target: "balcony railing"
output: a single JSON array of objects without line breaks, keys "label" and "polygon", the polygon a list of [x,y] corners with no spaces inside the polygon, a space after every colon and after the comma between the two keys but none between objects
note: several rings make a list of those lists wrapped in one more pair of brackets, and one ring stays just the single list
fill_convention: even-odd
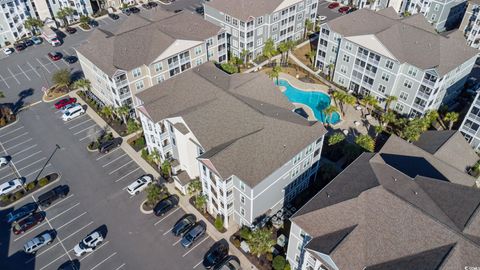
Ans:
[{"label": "balcony railing", "polygon": [[173,62],[169,64],[168,63],[168,68],[171,69],[176,67],[180,64],[178,63],[180,62],[177,61]]},{"label": "balcony railing", "polygon": [[415,108],[423,111],[425,108],[426,107],[416,103],[413,103],[413,107]]},{"label": "balcony railing", "polygon": [[131,97],[131,96],[130,92],[125,92],[127,93],[120,94],[119,96],[121,100],[123,100]]},{"label": "balcony railing", "polygon": [[434,83],[436,82],[432,81],[426,79],[423,79],[422,82],[423,83],[429,86],[433,86],[432,87],[436,84]]},{"label": "balcony railing", "polygon": [[369,57],[363,54],[358,54],[357,57],[361,59],[365,60],[369,59],[367,58]]},{"label": "balcony railing", "polygon": [[370,63],[374,63],[372,64],[378,65],[379,64],[379,60],[377,60],[373,58],[370,58],[369,56],[368,61]]},{"label": "balcony railing", "polygon": [[467,133],[468,133],[473,136],[477,135],[476,134],[476,131],[473,129],[464,125],[463,127],[462,125],[462,130],[466,132]]},{"label": "balcony railing", "polygon": [[479,123],[480,123],[480,116],[478,116],[472,113],[471,112],[468,116],[468,119],[474,120],[475,121]]},{"label": "balcony railing", "polygon": [[429,99],[430,95],[431,94],[429,94],[422,92],[419,91],[417,94],[417,96],[421,97],[425,99]]},{"label": "balcony railing", "polygon": [[114,82],[116,88],[119,88],[127,85],[128,84],[128,80],[124,79],[125,80],[119,80]]}]

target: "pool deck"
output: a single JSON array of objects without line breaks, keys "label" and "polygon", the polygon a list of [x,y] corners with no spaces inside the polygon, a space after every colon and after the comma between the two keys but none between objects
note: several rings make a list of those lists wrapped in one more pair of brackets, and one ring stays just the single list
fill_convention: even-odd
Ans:
[{"label": "pool deck", "polygon": [[312,121],[318,121],[314,114],[312,110],[309,106],[305,105],[306,104],[292,102],[293,105],[297,108],[301,108],[306,112],[308,116],[307,120]]},{"label": "pool deck", "polygon": [[329,87],[325,85],[321,84],[305,83],[290,75],[284,73],[280,73],[279,76],[279,80],[286,80],[293,86],[299,90],[309,92],[322,92],[330,96],[328,92]]}]

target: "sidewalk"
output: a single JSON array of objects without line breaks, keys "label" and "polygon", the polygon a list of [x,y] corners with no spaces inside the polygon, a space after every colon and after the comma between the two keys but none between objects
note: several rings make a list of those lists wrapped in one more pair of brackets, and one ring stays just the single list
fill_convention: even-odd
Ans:
[{"label": "sidewalk", "polygon": [[[248,259],[234,246],[229,241],[230,236],[239,229],[238,226],[233,225],[224,233],[218,232],[201,213],[196,210],[188,201],[188,197],[181,194],[175,189],[174,184],[166,183],[165,185],[171,194],[177,194],[180,199],[179,205],[188,213],[194,213],[199,220],[203,220],[207,224],[207,232],[211,238],[217,241],[224,238],[229,242],[230,248],[230,253],[238,257],[239,258],[243,269],[258,269],[252,265]],[[127,142],[127,140],[135,135],[135,133],[124,137],[121,147],[130,157],[133,160],[148,174],[152,174],[156,178],[160,177],[159,173],[153,168],[141,157],[141,153],[135,151]],[[85,105],[89,108],[85,111],[99,126],[103,127],[108,125],[102,118],[81,99],[75,91],[70,93],[71,96],[77,98],[77,101],[83,105]],[[115,130],[111,129],[114,137],[121,137]]]}]

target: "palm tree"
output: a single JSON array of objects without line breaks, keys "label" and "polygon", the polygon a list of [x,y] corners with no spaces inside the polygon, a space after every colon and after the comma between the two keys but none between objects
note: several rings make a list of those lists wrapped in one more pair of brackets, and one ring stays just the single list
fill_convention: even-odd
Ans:
[{"label": "palm tree", "polygon": [[370,106],[372,107],[372,111],[374,107],[378,105],[378,100],[374,97],[370,95],[365,95],[361,100],[369,113],[371,113]]},{"label": "palm tree", "polygon": [[327,66],[328,70],[328,80],[332,81],[333,80],[333,76],[332,76],[335,66],[333,63],[331,63]]},{"label": "palm tree", "polygon": [[281,63],[285,63],[286,61],[285,54],[289,49],[286,42],[281,42],[277,47],[278,51],[279,50],[281,54]]},{"label": "palm tree", "polygon": [[263,56],[267,58],[270,63],[270,60],[276,52],[273,39],[270,38],[265,42],[264,47],[262,52]]},{"label": "palm tree", "polygon": [[410,121],[402,130],[401,134],[402,136],[401,137],[409,142],[413,142],[418,140],[420,137],[422,132],[422,128],[414,121]]},{"label": "palm tree", "polygon": [[391,102],[396,101],[398,98],[395,96],[391,96],[387,95],[385,101],[385,107],[384,111],[387,112],[390,107]]},{"label": "palm tree", "polygon": [[77,88],[81,88],[83,90],[90,90],[91,84],[91,82],[87,79],[83,78],[74,82],[74,87]]},{"label": "palm tree", "polygon": [[69,23],[67,18],[68,18],[75,14],[76,10],[70,7],[64,7],[57,11],[57,18],[63,20],[64,26],[68,26],[68,22]]},{"label": "palm tree", "polygon": [[382,115],[380,119],[384,126],[386,126],[390,123],[394,123],[396,119],[396,116],[394,112],[390,111],[388,111],[388,112]]},{"label": "palm tree", "polygon": [[39,29],[37,28],[43,27],[43,21],[39,19],[31,17],[28,17],[24,22],[24,27],[30,31],[34,33]]},{"label": "palm tree", "polygon": [[[351,106],[355,105],[356,101],[356,98],[353,96],[349,94],[345,94],[342,100],[343,104],[346,104]],[[346,109],[348,107],[343,108],[343,116],[345,116]]]},{"label": "palm tree", "polygon": [[191,181],[188,186],[187,189],[189,195],[194,195],[196,197],[198,193],[198,192],[202,190],[202,185],[201,181],[197,178],[196,179]]},{"label": "palm tree", "polygon": [[342,99],[343,95],[346,95],[342,92],[336,91],[334,91],[331,96],[332,96],[335,104],[337,106],[339,106],[343,114],[343,112],[342,104],[340,104],[340,107],[339,104],[340,102],[341,103],[341,99]]},{"label": "palm tree", "polygon": [[113,113],[114,111],[113,106],[105,106],[101,109],[101,113],[106,117],[112,119]]},{"label": "palm tree", "polygon": [[376,137],[378,137],[379,134],[382,133],[383,129],[383,126],[381,125],[377,125],[379,126],[374,126],[375,136]]},{"label": "palm tree", "polygon": [[459,117],[459,114],[455,112],[449,112],[445,114],[444,121],[448,122],[449,130],[451,130],[453,126],[454,123],[458,121]]},{"label": "palm tree", "polygon": [[287,51],[286,60],[288,63],[289,53],[290,51],[295,48],[296,45],[294,41],[292,40],[287,40],[286,43],[287,47]]},{"label": "palm tree", "polygon": [[245,49],[244,48],[240,54],[240,56],[243,60],[243,63],[246,64],[247,64],[248,60],[249,51]]},{"label": "palm tree", "polygon": [[306,55],[306,56],[310,61],[310,62],[312,65],[313,67],[314,63],[316,54],[316,51],[312,50],[310,50]]},{"label": "palm tree", "polygon": [[127,117],[130,113],[130,107],[128,105],[124,105],[119,107],[115,110],[118,115],[122,118],[123,123],[127,123]]},{"label": "palm tree", "polygon": [[313,22],[309,19],[307,18],[305,21],[304,38],[305,40],[307,37],[308,32],[312,30],[313,28]]},{"label": "palm tree", "polygon": [[276,84],[278,85],[279,76],[281,71],[281,67],[279,66],[275,66],[271,69],[273,70],[268,71],[268,73],[267,73],[269,77],[269,78],[274,79],[276,79]]},{"label": "palm tree", "polygon": [[345,135],[343,133],[339,132],[335,132],[335,133],[331,135],[328,139],[328,145],[331,146],[339,143],[345,140]]},{"label": "palm tree", "polygon": [[170,161],[166,159],[161,165],[161,169],[162,173],[166,179],[167,175],[169,179],[171,177],[171,173],[172,169],[171,170],[171,165]]},{"label": "palm tree", "polygon": [[325,114],[324,123],[326,123],[330,126],[333,113],[338,111],[338,108],[330,105],[331,106],[329,106],[323,110],[324,116]]},{"label": "palm tree", "polygon": [[355,143],[366,150],[370,152],[372,152],[374,151],[375,143],[374,139],[368,135],[360,135],[355,139]]},{"label": "palm tree", "polygon": [[273,239],[271,230],[267,228],[261,228],[250,232],[247,236],[246,241],[249,246],[250,252],[258,257],[266,253],[270,253],[273,246],[275,245],[276,241]]},{"label": "palm tree", "polygon": [[53,83],[61,87],[66,87],[70,86],[71,82],[71,75],[70,70],[66,69],[62,69],[56,72],[52,75],[52,79]]},{"label": "palm tree", "polygon": [[200,195],[196,197],[194,203],[196,208],[201,209],[202,213],[206,213],[205,208],[207,201],[207,196],[203,195]]}]

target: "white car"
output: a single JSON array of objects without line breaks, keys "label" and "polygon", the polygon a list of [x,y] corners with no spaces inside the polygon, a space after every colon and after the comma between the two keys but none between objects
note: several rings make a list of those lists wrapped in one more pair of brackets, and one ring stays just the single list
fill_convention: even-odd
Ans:
[{"label": "white car", "polygon": [[63,113],[64,113],[68,110],[75,107],[80,106],[82,105],[78,103],[71,103],[66,105],[61,109],[62,114]]},{"label": "white car", "polygon": [[61,43],[58,38],[54,37],[56,38],[51,39],[51,40],[50,42],[53,47],[56,47],[61,45]]},{"label": "white car", "polygon": [[11,48],[4,48],[3,51],[5,55],[9,55],[13,53],[14,50]]},{"label": "white car", "polygon": [[6,156],[2,156],[4,157],[0,157],[0,167],[2,167],[8,165],[9,161],[9,158]]},{"label": "white car", "polygon": [[82,106],[74,106],[76,107],[72,107],[66,110],[65,111],[62,116],[63,121],[68,121],[73,119],[84,114],[85,112],[85,111]]},{"label": "white car", "polygon": [[18,189],[22,188],[23,184],[23,182],[20,178],[16,178],[0,185],[0,196],[2,195],[6,195]]},{"label": "white car", "polygon": [[136,181],[130,184],[127,188],[127,192],[132,195],[135,195],[139,193],[143,190],[149,185],[151,184],[153,180],[151,176],[145,175],[136,180]]},{"label": "white car", "polygon": [[322,22],[326,20],[327,18],[327,16],[323,16],[319,15],[318,17],[317,15],[317,20],[318,22]]},{"label": "white car", "polygon": [[53,238],[54,238],[53,234],[51,232],[47,232],[30,240],[24,245],[24,251],[27,253],[33,254],[35,253],[41,248],[46,245],[48,245],[53,242]]},{"label": "white car", "polygon": [[78,244],[74,247],[74,252],[77,257],[79,257],[86,253],[92,252],[96,247],[102,243],[104,239],[103,239],[102,235],[98,232],[93,232],[86,237]]}]

